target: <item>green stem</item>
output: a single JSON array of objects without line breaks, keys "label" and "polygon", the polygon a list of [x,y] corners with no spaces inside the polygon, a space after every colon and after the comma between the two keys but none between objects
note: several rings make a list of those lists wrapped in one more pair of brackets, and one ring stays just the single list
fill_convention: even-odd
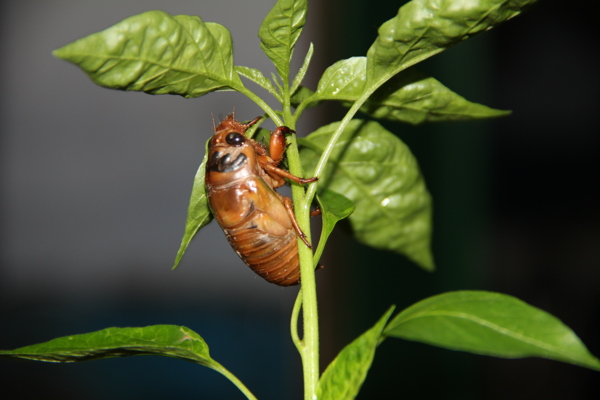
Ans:
[{"label": "green stem", "polygon": [[[305,245],[302,241],[298,238],[298,251],[300,263],[301,287],[300,291],[303,320],[303,334],[302,341],[297,341],[303,365],[305,400],[316,400],[316,391],[320,375],[319,366],[319,336],[317,299],[312,250]],[[300,227],[306,235],[309,242],[311,241],[310,222],[310,202],[306,201],[304,187],[292,183],[292,194],[296,218]],[[287,156],[290,172],[297,176],[303,176],[295,134],[289,138],[290,144],[287,151]],[[295,122],[288,107],[287,113],[284,105],[284,116],[289,115],[289,120],[290,128],[294,129]],[[292,318],[298,318],[296,313]]]},{"label": "green stem", "polygon": [[214,365],[210,365],[208,366],[217,371],[223,375],[228,379],[245,395],[247,399],[252,400],[258,400],[243,383],[233,374],[220,364],[213,360]]},{"label": "green stem", "polygon": [[245,95],[253,101],[260,107],[264,110],[265,113],[269,115],[269,116],[273,121],[276,126],[280,126],[283,125],[282,121],[280,117],[264,100],[248,89],[244,87],[235,88],[235,89]]},{"label": "green stem", "polygon": [[[301,352],[301,356],[303,364],[305,396],[305,400],[312,400],[316,399],[316,391],[320,375],[319,366],[319,328],[316,285],[313,263],[313,258],[312,251],[303,242],[298,240],[301,275],[301,279],[302,289],[300,295],[302,299],[303,333]],[[300,218],[299,223],[301,227],[304,222]],[[306,232],[306,228],[301,228]]]},{"label": "green stem", "polygon": [[322,224],[322,227],[321,232],[319,238],[319,242],[313,256],[313,266],[316,270],[318,263],[324,250],[326,242],[324,239],[325,237],[325,233],[326,229],[325,224]]},{"label": "green stem", "polygon": [[[318,313],[314,262],[312,251],[304,245],[302,241],[298,240],[298,249],[300,260],[302,291],[301,292],[304,330],[300,353],[302,357],[304,376],[305,400],[315,400],[319,379],[319,346]],[[296,216],[299,225],[306,235],[310,236],[310,205],[316,192],[316,182],[311,184],[306,192],[298,185],[292,185],[292,191]],[[321,176],[327,161],[332,152],[335,145],[345,128],[365,101],[377,89],[375,87],[364,93],[352,106],[342,121],[338,129],[333,135],[320,159],[315,172],[315,176]],[[288,150],[288,160],[291,173],[299,176],[302,171],[296,141],[294,136],[293,143]],[[298,318],[294,314],[291,318]]]},{"label": "green stem", "polygon": [[[298,249],[302,287],[299,295],[303,301],[295,306],[292,318],[296,321],[291,323],[292,329],[296,329],[296,334],[292,333],[292,337],[300,353],[303,365],[305,396],[306,400],[316,400],[316,390],[319,379],[319,341],[317,301],[312,250],[305,245],[302,240],[298,239]],[[296,218],[300,227],[306,235],[310,243],[310,201],[306,201],[305,188],[296,184],[292,184],[292,196]],[[290,172],[297,176],[303,176],[295,134],[288,138],[289,146],[287,152],[287,156]],[[271,118],[276,126],[284,125],[279,115],[263,100],[251,91],[244,87],[235,89],[247,96],[263,109]],[[284,82],[284,87],[282,91],[283,99],[283,109],[282,114],[284,121],[291,130],[295,129],[295,119],[291,111],[290,102],[289,83]],[[303,336],[301,341],[297,336],[297,320],[300,308],[302,308],[303,322]]]},{"label": "green stem", "polygon": [[[372,86],[367,90],[355,101],[342,120],[337,129],[331,137],[321,156],[315,169],[314,176],[321,177],[322,175],[328,160],[336,144],[347,125],[354,117],[364,103],[385,81],[383,80],[377,84]],[[318,181],[310,184],[306,193],[306,200],[311,202],[315,195]]]},{"label": "green stem", "polygon": [[[302,287],[298,296],[302,299],[301,303],[303,319],[303,336],[301,341],[297,335],[297,322],[300,306],[297,300],[292,313],[292,339],[299,350],[303,364],[305,400],[315,400],[320,375],[319,368],[319,340],[318,313],[314,261],[312,250],[306,246],[298,238],[298,251],[300,262],[301,281]],[[296,218],[300,227],[307,236],[310,243],[310,206],[316,192],[317,182],[309,185],[307,190],[296,184],[292,184],[292,193]],[[367,89],[354,103],[341,122],[338,128],[331,138],[317,165],[315,176],[320,177],[336,143],[347,125],[372,93],[382,84],[383,80]],[[290,172],[297,176],[303,176],[302,168],[295,135],[288,140],[290,144],[287,153]],[[291,129],[295,129],[295,124],[298,114],[292,116],[289,104],[289,94],[284,93],[284,107],[283,114],[285,121]]]},{"label": "green stem", "polygon": [[298,335],[298,324],[297,324],[299,317],[299,313],[302,307],[302,289],[299,290],[292,312],[290,323],[290,328],[292,340],[296,347],[299,353],[302,353],[302,348],[303,344],[301,340]]}]

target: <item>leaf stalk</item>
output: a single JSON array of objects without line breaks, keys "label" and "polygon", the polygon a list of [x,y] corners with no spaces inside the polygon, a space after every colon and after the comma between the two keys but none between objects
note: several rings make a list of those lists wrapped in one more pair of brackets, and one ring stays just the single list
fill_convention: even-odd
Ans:
[{"label": "leaf stalk", "polygon": [[211,368],[225,376],[228,379],[245,395],[247,399],[252,400],[258,400],[252,393],[237,377],[224,367],[220,364],[214,361],[214,365],[211,365]]}]

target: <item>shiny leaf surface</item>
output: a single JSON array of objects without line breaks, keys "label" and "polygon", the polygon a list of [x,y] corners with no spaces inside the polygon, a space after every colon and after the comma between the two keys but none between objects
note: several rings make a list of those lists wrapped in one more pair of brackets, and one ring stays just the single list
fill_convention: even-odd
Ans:
[{"label": "shiny leaf surface", "polygon": [[96,84],[115,89],[147,92],[153,94],[175,94],[187,97],[198,97],[213,90],[244,87],[233,67],[232,44],[229,31],[224,27],[215,23],[204,23],[200,18],[182,15],[173,16],[161,11],[149,11],[126,19],[110,28],[83,38],[54,51],[55,56],[78,65]]},{"label": "shiny leaf surface", "polygon": [[294,47],[301,33],[306,21],[307,7],[307,0],[278,0],[274,6],[263,21],[259,30],[259,36],[261,40],[261,47],[267,56],[271,59],[284,82],[288,82],[289,76],[289,65],[291,60]]},{"label": "shiny leaf surface", "polygon": [[445,0],[413,0],[400,7],[397,16],[382,24],[378,31],[378,37],[367,53],[368,61],[367,71],[368,75],[368,86],[378,86],[399,72],[481,32],[488,30],[503,22],[520,14],[523,10],[538,0],[471,0],[467,1]]},{"label": "shiny leaf surface", "polygon": [[[414,156],[402,141],[376,122],[370,121],[352,120],[342,134],[333,151],[324,174],[319,181],[319,190],[329,189],[343,195],[352,201],[357,208],[349,218],[355,237],[361,242],[376,248],[393,251],[405,255],[427,270],[433,270],[434,264],[430,249],[432,204],[430,196]],[[298,142],[304,146],[301,152],[304,168],[311,177],[319,158],[339,123],[334,123],[321,128]]]}]

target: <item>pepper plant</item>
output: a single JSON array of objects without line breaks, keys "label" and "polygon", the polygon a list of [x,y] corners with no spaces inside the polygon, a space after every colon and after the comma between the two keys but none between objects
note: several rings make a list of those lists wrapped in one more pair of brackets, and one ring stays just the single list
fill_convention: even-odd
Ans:
[{"label": "pepper plant", "polygon": [[[392,305],[375,324],[343,349],[324,371],[319,371],[319,335],[315,272],[328,237],[339,220],[348,218],[355,239],[374,248],[401,253],[425,270],[434,271],[434,260],[430,250],[432,203],[415,157],[399,138],[376,121],[382,119],[413,124],[501,117],[510,113],[465,100],[414,65],[454,45],[520,14],[537,0],[413,0],[399,8],[397,15],[380,26],[378,35],[366,55],[338,61],[324,71],[315,89],[302,86],[313,52],[312,43],[299,70],[294,75],[289,67],[294,48],[307,19],[307,0],[278,0],[259,28],[260,47],[277,68],[269,78],[256,68],[234,65],[231,33],[223,26],[186,15],[173,16],[161,11],[150,11],[126,19],[104,31],[83,38],[54,51],[55,56],[78,65],[96,84],[109,88],[159,94],[174,94],[193,99],[215,91],[232,90],[248,96],[276,126],[287,126],[294,130],[305,109],[327,101],[338,101],[349,108],[344,117],[302,138],[288,137],[287,164],[292,175],[319,178],[318,182],[303,186],[291,184],[296,217],[302,230],[310,237],[309,213],[311,205],[317,202],[323,216],[322,231],[314,252],[299,241],[301,284],[291,318],[291,337],[303,361],[304,399],[355,399],[371,365],[378,345],[388,338],[412,340],[450,349],[507,358],[544,357],[600,371],[600,361],[589,352],[576,334],[555,317],[508,295],[482,291],[457,291],[436,295],[396,312]],[[44,343],[1,352],[0,356],[51,362],[76,362],[102,358],[141,355],[157,355],[191,361],[218,371],[234,383],[249,400],[256,398],[242,382],[210,356],[207,344],[198,333],[181,326],[163,325],[134,328],[110,328],[95,332],[59,338]],[[205,156],[194,179],[183,238],[173,266],[178,265],[194,235],[212,219],[204,183]],[[276,110],[250,88],[257,85],[276,98],[282,108]],[[269,134],[261,127],[251,132],[259,138]],[[367,119],[355,118],[360,110]]]}]

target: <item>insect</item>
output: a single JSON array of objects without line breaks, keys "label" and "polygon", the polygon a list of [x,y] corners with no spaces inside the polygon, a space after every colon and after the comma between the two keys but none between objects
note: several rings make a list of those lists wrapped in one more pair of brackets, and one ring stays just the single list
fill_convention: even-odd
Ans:
[{"label": "insect", "polygon": [[205,180],[210,208],[232,247],[239,256],[255,273],[270,282],[282,286],[299,284],[300,276],[297,237],[301,238],[307,247],[311,247],[295,218],[291,199],[278,193],[274,189],[283,186],[286,178],[300,184],[315,182],[317,178],[302,179],[278,167],[286,150],[285,134],[295,132],[284,126],[278,127],[271,134],[268,153],[262,144],[245,136],[247,129],[258,122],[261,116],[247,123],[239,123],[231,113],[215,129],[215,133],[209,144]]}]

